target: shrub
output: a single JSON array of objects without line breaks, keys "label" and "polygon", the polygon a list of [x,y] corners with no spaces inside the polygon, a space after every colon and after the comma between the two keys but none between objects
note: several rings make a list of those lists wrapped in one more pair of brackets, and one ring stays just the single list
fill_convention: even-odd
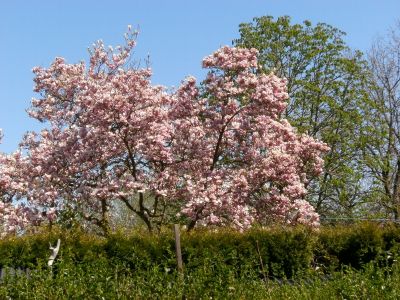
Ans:
[{"label": "shrub", "polygon": [[[313,271],[312,265],[321,267],[325,273],[341,270],[345,265],[359,270],[369,262],[380,260],[382,264],[393,260],[393,256],[399,255],[400,228],[394,225],[384,226],[366,223],[349,226],[323,227],[318,233],[302,227],[290,228],[279,227],[266,229],[256,228],[242,233],[228,229],[200,229],[182,233],[181,242],[185,274],[194,274],[199,271],[208,274],[219,274],[224,277],[264,279],[301,277]],[[82,265],[84,269],[99,263],[111,266],[119,266],[119,272],[142,272],[152,270],[172,274],[176,268],[175,246],[172,229],[166,229],[157,235],[138,230],[128,233],[115,233],[106,238],[88,234],[81,231],[63,231],[57,230],[19,237],[11,237],[0,241],[0,267],[6,266],[28,268],[32,269],[45,266],[50,253],[49,244],[55,245],[57,238],[61,238],[61,247],[54,269],[60,264]]]}]

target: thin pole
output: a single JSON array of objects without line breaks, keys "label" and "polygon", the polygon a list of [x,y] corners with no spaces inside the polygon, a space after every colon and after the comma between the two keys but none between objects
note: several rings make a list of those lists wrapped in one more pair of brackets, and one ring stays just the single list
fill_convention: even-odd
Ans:
[{"label": "thin pole", "polygon": [[181,273],[183,272],[183,266],[181,249],[180,236],[180,229],[178,224],[174,224],[175,242],[176,258],[177,260],[178,272]]}]

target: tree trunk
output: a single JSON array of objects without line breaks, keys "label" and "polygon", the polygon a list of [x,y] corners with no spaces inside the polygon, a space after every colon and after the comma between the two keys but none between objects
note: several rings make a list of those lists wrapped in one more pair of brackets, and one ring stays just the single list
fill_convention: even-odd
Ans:
[{"label": "tree trunk", "polygon": [[397,161],[396,172],[395,178],[394,181],[394,186],[393,190],[392,201],[391,206],[392,204],[392,209],[394,216],[395,220],[397,220],[399,219],[400,211],[400,156]]},{"label": "tree trunk", "polygon": [[110,232],[109,215],[108,207],[107,203],[105,199],[101,199],[101,214],[100,226],[102,229],[105,235],[108,236]]}]

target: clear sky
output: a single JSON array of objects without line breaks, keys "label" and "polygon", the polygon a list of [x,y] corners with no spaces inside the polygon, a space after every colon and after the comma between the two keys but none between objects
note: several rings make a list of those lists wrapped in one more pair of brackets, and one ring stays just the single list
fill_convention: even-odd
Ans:
[{"label": "clear sky", "polygon": [[149,54],[154,75],[153,83],[176,87],[187,74],[202,78],[201,59],[223,45],[231,45],[231,41],[238,37],[238,24],[245,22],[250,22],[253,17],[267,15],[277,16],[290,15],[295,24],[307,19],[314,23],[325,22],[347,32],[346,40],[352,48],[367,51],[377,34],[384,34],[400,17],[400,0],[248,0],[244,1],[228,0],[209,0],[195,1],[173,0],[157,1],[147,0],[139,1],[67,0],[63,1],[51,0],[16,0],[10,1],[0,0],[0,127],[5,135],[0,151],[11,152],[16,148],[24,132],[31,130],[39,130],[41,125],[27,116],[25,111],[34,95],[31,69],[36,65],[47,67],[57,55],[65,57],[68,62],[74,63],[88,58],[87,48],[96,40],[102,39],[106,45],[117,45],[123,43],[123,36],[128,24],[141,28],[136,53],[136,60],[144,59]]}]

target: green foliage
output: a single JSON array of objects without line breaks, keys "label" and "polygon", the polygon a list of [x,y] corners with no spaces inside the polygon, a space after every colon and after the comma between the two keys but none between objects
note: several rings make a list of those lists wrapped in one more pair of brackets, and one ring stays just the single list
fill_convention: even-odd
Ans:
[{"label": "green foliage", "polygon": [[[256,228],[242,233],[227,229],[205,229],[182,233],[181,240],[185,274],[177,274],[173,232],[171,228],[166,228],[158,235],[139,230],[128,233],[114,233],[107,239],[77,231],[55,231],[0,240],[0,266],[29,267],[32,271],[29,279],[24,276],[7,277],[0,285],[0,298],[25,299],[173,299],[185,297],[189,299],[302,299],[363,299],[383,294],[393,299],[399,298],[400,271],[398,259],[400,255],[400,227],[395,225],[384,226],[368,223],[361,223],[356,225],[322,227],[318,233],[302,228]],[[54,245],[57,239],[61,237],[61,248],[52,270],[47,267],[49,241]]]},{"label": "green foliage", "polygon": [[255,229],[245,233],[240,233],[224,229],[216,232],[204,231],[200,231],[182,235],[183,256],[186,269],[195,269],[203,265],[205,261],[209,264],[209,268],[213,269],[216,273],[221,272],[229,272],[238,276],[245,276],[249,273],[256,272],[259,278],[269,277],[290,278],[307,270],[312,259],[312,252],[314,239],[308,230],[300,228],[295,230],[283,229]]},{"label": "green foliage", "polygon": [[[216,273],[228,273],[237,276],[244,276],[250,272],[254,272],[259,277],[271,277],[290,278],[307,270],[311,262],[314,239],[308,230],[300,228],[298,229],[272,229],[266,230],[256,229],[245,233],[241,233],[225,229],[214,231],[199,230],[188,233],[183,231],[181,239],[184,264],[186,272],[191,272],[206,267]],[[50,253],[48,249],[50,243],[54,244],[58,237],[62,238],[58,260],[75,264],[90,264],[99,260],[105,260],[111,265],[122,264],[133,271],[140,270],[149,270],[155,268],[169,272],[175,269],[176,262],[175,253],[175,246],[172,232],[163,232],[158,235],[137,231],[128,235],[117,233],[106,239],[80,232],[63,232],[45,233],[0,241],[0,266],[26,267],[33,268],[37,266],[44,266]]]},{"label": "green foliage", "polygon": [[363,118],[360,107],[366,107],[367,101],[368,67],[360,51],[351,52],[343,39],[345,33],[327,24],[320,23],[314,26],[308,20],[301,24],[291,24],[289,16],[280,17],[275,20],[271,16],[255,17],[251,23],[244,23],[239,25],[240,37],[234,41],[235,46],[258,49],[261,72],[268,73],[272,72],[287,79],[288,93],[290,98],[286,116],[293,125],[301,132],[305,132],[325,142],[331,147],[331,151],[325,156],[325,170],[321,177],[313,179],[309,187],[309,199],[323,216],[342,215],[349,216],[360,212],[360,206],[364,201],[365,192],[361,183],[363,171],[360,161],[362,143],[359,140]]},{"label": "green foliage", "polygon": [[327,271],[328,269],[333,270],[338,270],[346,265],[358,269],[362,268],[365,264],[378,259],[385,255],[389,250],[393,248],[399,238],[400,231],[393,226],[380,227],[375,224],[367,223],[350,226],[340,226],[324,228],[319,234],[318,243],[315,250],[315,262],[321,266]]},{"label": "green foliage", "polygon": [[29,279],[24,276],[6,278],[0,285],[0,299],[132,299],[261,299],[400,299],[400,265],[398,261],[391,265],[379,266],[373,262],[366,265],[362,271],[346,268],[338,272],[332,273],[329,278],[313,275],[307,277],[299,278],[294,281],[284,281],[280,282],[271,280],[266,282],[248,274],[242,277],[237,277],[229,273],[216,273],[208,264],[190,273],[186,273],[182,276],[174,272],[168,273],[157,268],[133,271],[126,268],[123,264],[109,265],[100,260],[85,264],[76,265],[62,260],[58,265],[58,271],[51,273],[48,269],[42,268],[32,273]]},{"label": "green foliage", "polygon": [[172,234],[168,235],[164,233],[156,234],[150,234],[144,231],[137,231],[129,235],[118,233],[110,236],[104,246],[103,250],[111,261],[118,263],[122,262],[126,266],[133,270],[148,270],[154,268],[162,270],[170,268],[171,270],[175,265],[174,242]]},{"label": "green foliage", "polygon": [[[292,278],[309,273],[312,265],[322,267],[325,271],[339,270],[344,266],[350,266],[357,269],[374,260],[391,255],[400,254],[400,228],[395,225],[382,226],[371,223],[362,223],[349,226],[324,226],[318,233],[305,228],[256,228],[242,233],[229,229],[200,229],[188,232],[183,231],[181,237],[182,252],[185,271],[190,273],[205,267],[216,273],[228,273],[236,277],[246,276],[251,273],[258,278]],[[139,230],[128,233],[115,233],[106,238],[77,231],[54,231],[19,237],[11,237],[0,241],[0,267],[5,266],[34,268],[46,265],[50,254],[49,243],[54,245],[57,239],[61,238],[61,246],[57,262],[69,263],[82,265],[103,261],[110,265],[122,264],[131,271],[135,271],[156,269],[170,273],[176,268],[175,245],[172,229],[165,228],[160,234],[152,234]]]}]

